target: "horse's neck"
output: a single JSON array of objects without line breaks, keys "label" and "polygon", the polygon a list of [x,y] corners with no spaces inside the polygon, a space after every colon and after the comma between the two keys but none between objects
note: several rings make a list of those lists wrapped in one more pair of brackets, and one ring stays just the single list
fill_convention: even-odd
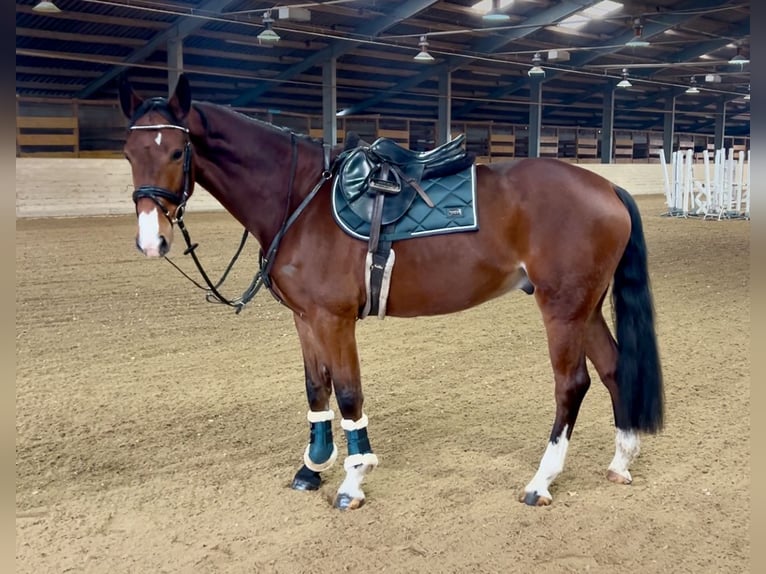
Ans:
[{"label": "horse's neck", "polygon": [[[293,157],[298,153],[289,134],[277,134],[270,126],[252,122],[245,118],[226,118],[227,111],[205,106],[200,109],[204,116],[204,121],[198,122],[190,121],[190,130],[195,149],[195,175],[198,182],[210,193],[243,225],[256,237],[263,247],[267,247],[278,231],[287,210],[293,210],[295,198],[306,194],[296,176],[292,196],[288,199]],[[306,161],[317,161],[303,152],[297,158],[305,166]],[[297,173],[305,172],[305,167],[297,166]],[[318,163],[316,170],[318,178],[321,167]]]}]

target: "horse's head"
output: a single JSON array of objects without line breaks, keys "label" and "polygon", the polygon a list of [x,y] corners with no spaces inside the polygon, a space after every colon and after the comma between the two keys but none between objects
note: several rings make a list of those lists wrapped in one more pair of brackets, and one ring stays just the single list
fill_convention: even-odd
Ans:
[{"label": "horse's head", "polygon": [[123,153],[131,165],[134,189],[133,198],[136,208],[138,226],[136,245],[141,252],[150,257],[164,256],[170,249],[173,238],[173,224],[182,218],[186,202],[193,191],[194,181],[191,144],[185,121],[191,105],[190,86],[185,76],[181,75],[172,96],[168,98],[158,97],[143,99],[138,97],[125,78],[120,83],[119,95],[122,111],[130,121]]}]

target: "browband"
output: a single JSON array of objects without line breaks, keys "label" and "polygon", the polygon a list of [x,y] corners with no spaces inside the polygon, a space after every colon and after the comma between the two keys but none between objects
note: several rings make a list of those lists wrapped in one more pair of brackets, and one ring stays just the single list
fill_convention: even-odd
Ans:
[{"label": "browband", "polygon": [[128,128],[130,130],[147,130],[152,129],[152,130],[168,128],[181,130],[186,133],[189,133],[189,129],[185,127],[179,125],[171,124],[154,124],[152,125],[143,125],[137,126],[135,125]]}]

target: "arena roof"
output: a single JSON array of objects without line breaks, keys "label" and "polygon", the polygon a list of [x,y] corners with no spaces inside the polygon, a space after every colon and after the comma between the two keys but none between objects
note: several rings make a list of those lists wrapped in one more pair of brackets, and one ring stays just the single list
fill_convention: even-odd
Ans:
[{"label": "arena roof", "polygon": [[[502,0],[499,5],[508,18],[497,23],[484,20],[475,0],[327,0],[322,2],[239,0],[53,0],[61,12],[43,14],[32,9],[40,0],[16,0],[16,91],[18,95],[87,99],[116,99],[116,79],[125,69],[138,90],[146,95],[167,93],[168,42],[183,42],[183,69],[189,75],[195,99],[242,107],[322,115],[322,66],[335,57],[338,112],[424,119],[438,117],[439,79],[450,73],[452,119],[524,124],[528,121],[532,58],[538,52],[546,74],[542,84],[543,125],[600,127],[605,88],[626,76],[632,86],[615,89],[614,129],[662,130],[665,113],[674,106],[676,131],[712,134],[715,115],[725,103],[726,135],[749,135],[750,33],[750,1],[658,0],[650,3],[627,0],[610,4],[614,10],[600,17],[585,18],[582,11],[600,2],[587,0]],[[264,30],[263,18],[269,9],[279,41],[275,46],[262,45],[256,36]],[[414,60],[423,36],[434,61],[427,63]],[[685,93],[693,77],[700,93]],[[637,34],[649,45],[631,45]],[[737,54],[749,63],[730,63]],[[576,23],[567,26],[565,19],[575,16]]]}]

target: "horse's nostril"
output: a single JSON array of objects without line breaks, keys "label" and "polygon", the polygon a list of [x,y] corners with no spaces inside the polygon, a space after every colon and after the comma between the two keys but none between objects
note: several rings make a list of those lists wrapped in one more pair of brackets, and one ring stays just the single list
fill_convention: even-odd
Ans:
[{"label": "horse's nostril", "polygon": [[140,244],[139,239],[137,236],[135,240],[135,245],[138,250],[139,251],[143,253],[143,250]]},{"label": "horse's nostril", "polygon": [[161,235],[159,237],[160,241],[159,250],[161,255],[164,256],[169,250],[169,245],[167,240],[165,236]]}]

